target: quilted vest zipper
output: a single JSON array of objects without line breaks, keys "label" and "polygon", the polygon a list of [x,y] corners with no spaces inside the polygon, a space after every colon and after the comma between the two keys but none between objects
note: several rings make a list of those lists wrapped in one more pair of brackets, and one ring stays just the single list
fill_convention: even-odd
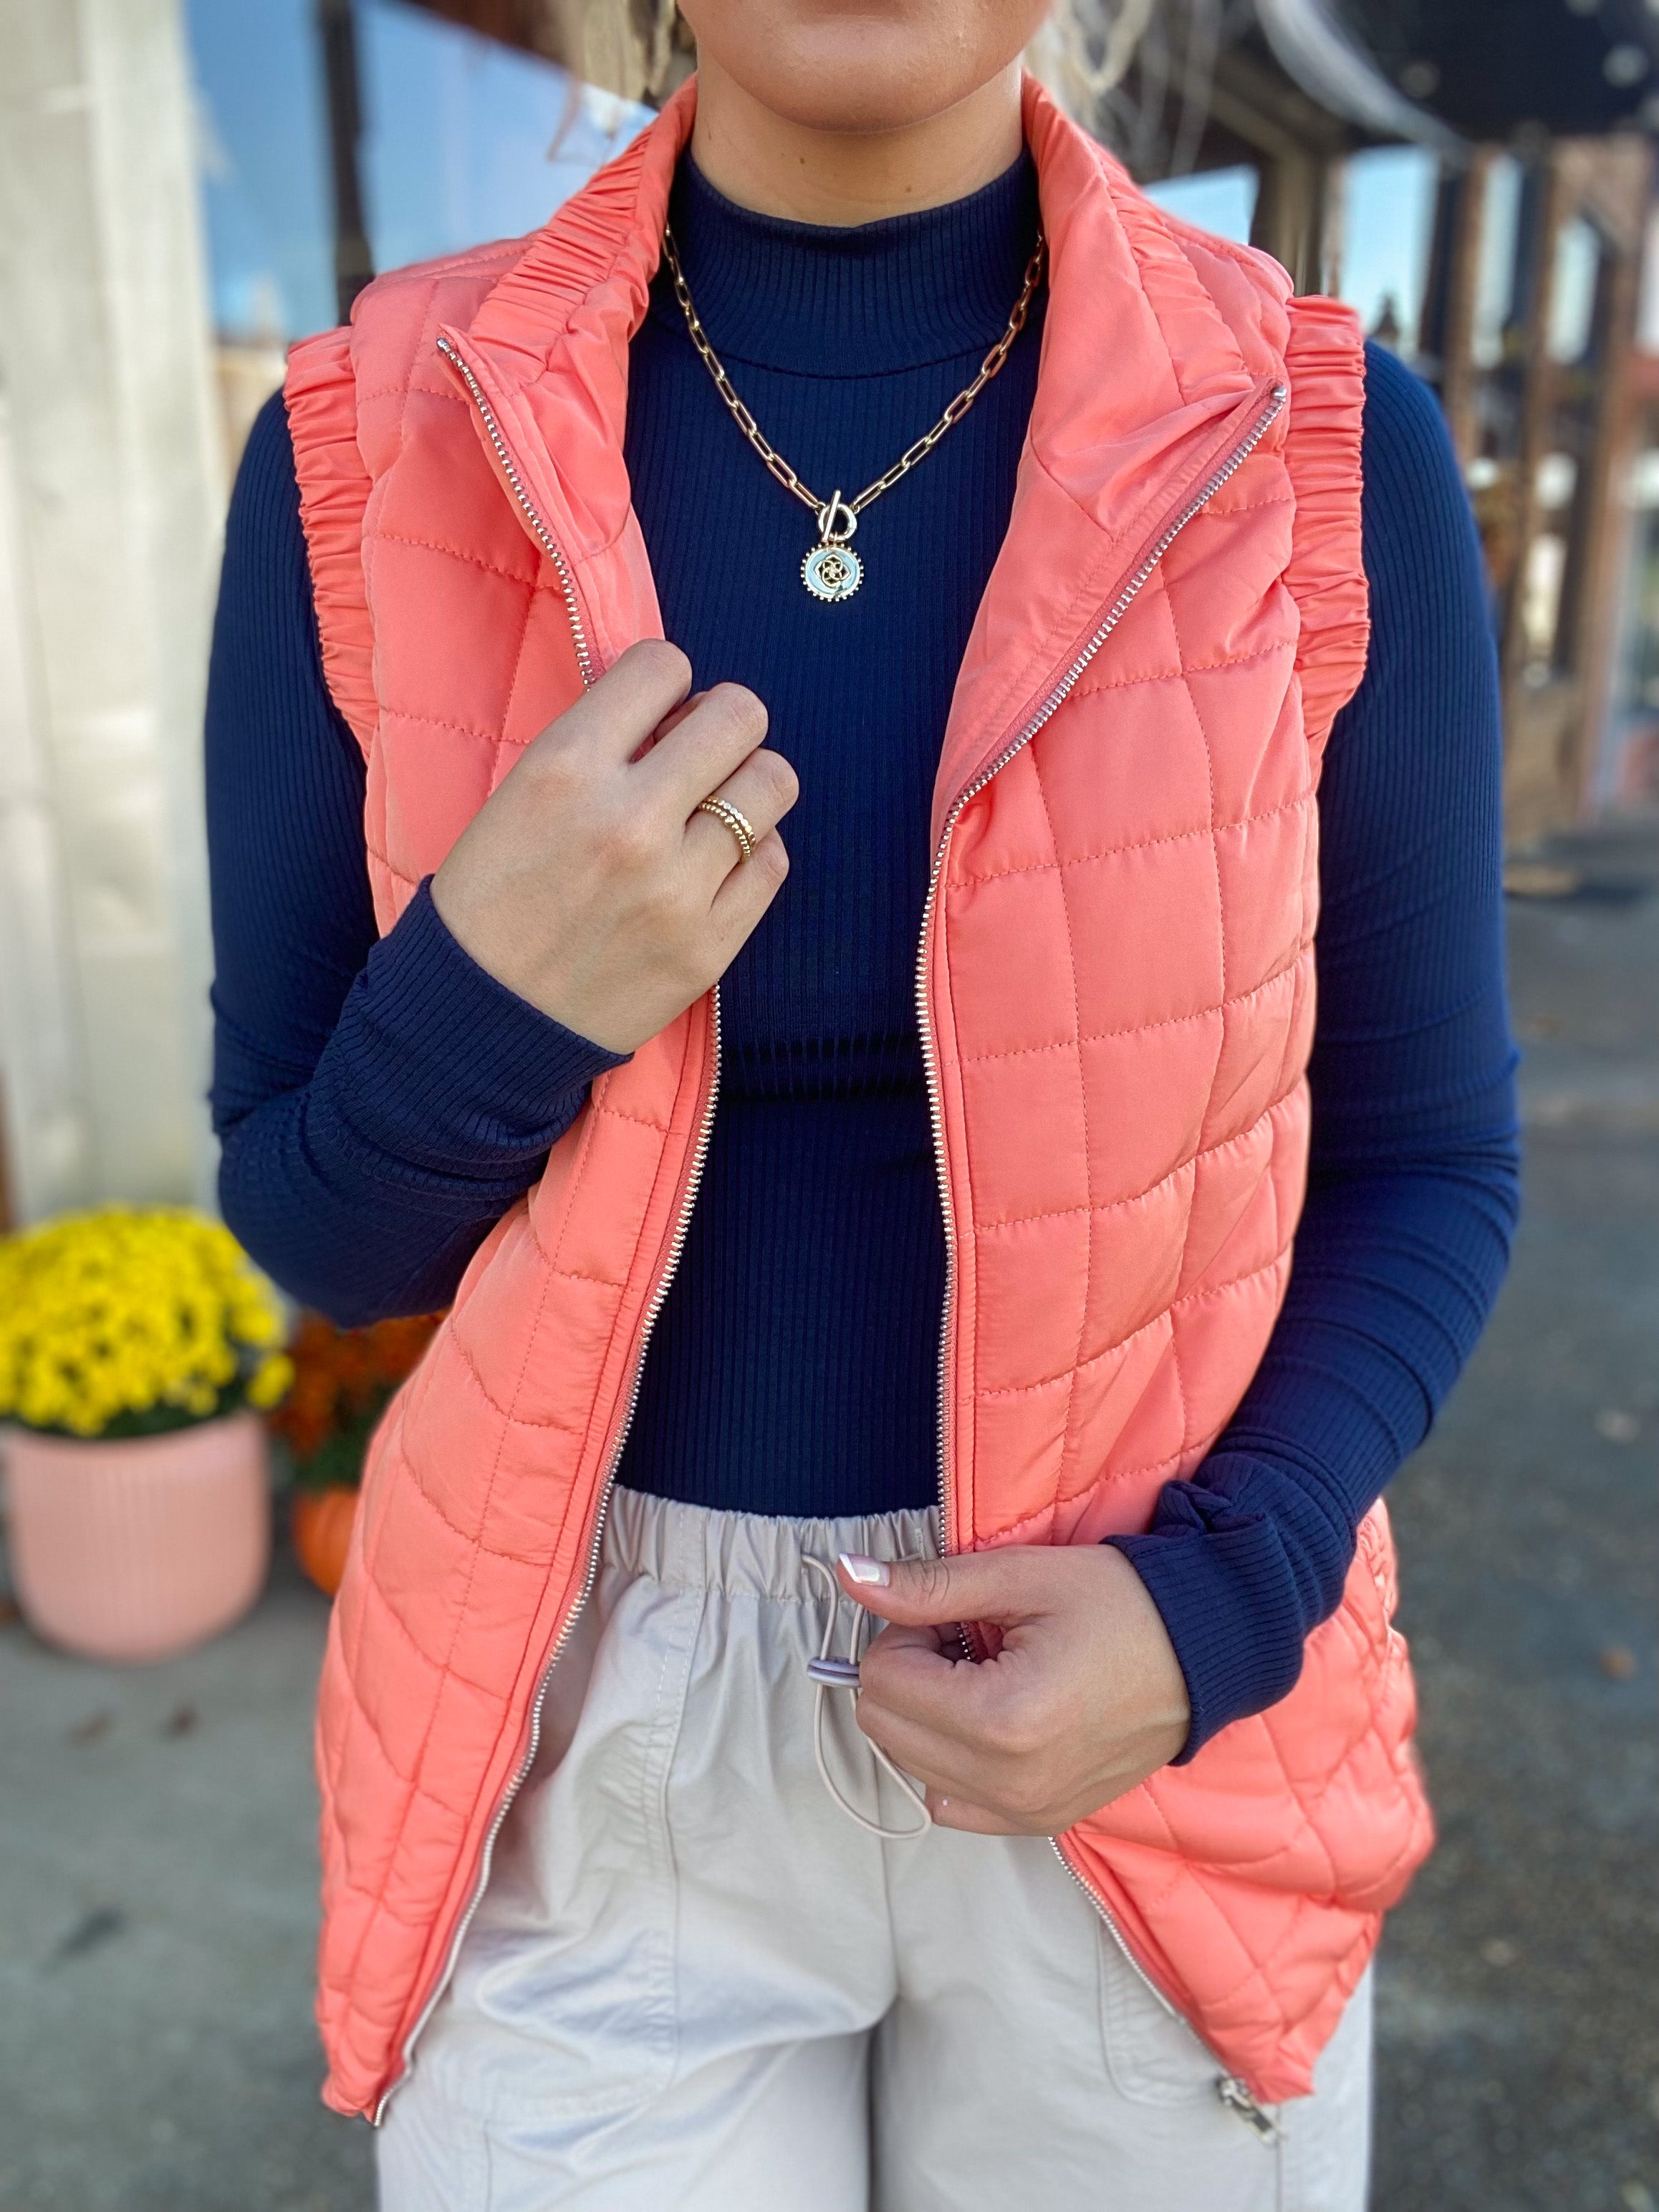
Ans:
[{"label": "quilted vest zipper", "polygon": [[[951,1482],[949,1361],[957,1271],[957,1252],[944,1124],[942,1091],[929,1001],[929,951],[937,898],[954,826],[967,805],[1034,738],[1065,701],[1181,533],[1254,451],[1287,401],[1288,388],[1275,383],[1245,433],[1200,486],[1164,524],[1090,635],[1024,726],[956,797],[945,820],[930,873],[917,963],[916,1000],[946,1247],[946,1275],[939,1352],[938,1492],[945,1551],[957,1549]],[[1061,1865],[1088,1897],[1131,1970],[1170,2017],[1181,2021],[1207,2053],[1209,2046],[1140,1965],[1106,1901],[1066,1856],[1059,1838],[1050,1843]],[[1279,2128],[1242,2079],[1224,2069],[1216,2084],[1220,2100],[1240,2116],[1265,2142],[1276,2140]],[[982,1656],[967,1625],[963,1636],[970,1657]]]},{"label": "quilted vest zipper", "polygon": [[[706,1163],[719,1089],[720,1064],[720,1009],[718,984],[710,992],[711,1048],[708,1084],[665,1261],[645,1309],[621,1420],[607,1456],[582,1583],[544,1662],[532,1706],[526,1748],[496,1807],[483,1843],[474,1885],[447,1948],[443,1966],[401,2046],[401,2071],[381,2095],[372,2115],[372,2125],[380,2126],[392,2096],[409,2073],[414,2048],[453,1975],[459,1949],[484,1893],[500,1831],[538,1756],[545,1696],[552,1672],[565,1651],[597,1580],[611,1498],[622,1455],[637,1407],[647,1348],[681,1260],[695,1200]],[[524,486],[489,398],[453,343],[441,336],[437,347],[459,374],[477,410],[515,501],[560,578],[584,690],[591,688],[599,673],[591,654],[574,583],[563,554]]]}]

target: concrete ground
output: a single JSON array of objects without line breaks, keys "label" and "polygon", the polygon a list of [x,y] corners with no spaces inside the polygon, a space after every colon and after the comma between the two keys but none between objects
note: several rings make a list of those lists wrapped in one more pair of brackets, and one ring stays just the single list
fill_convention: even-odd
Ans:
[{"label": "concrete ground", "polygon": [[1422,1738],[1442,1843],[1390,1926],[1382,1957],[1376,2207],[1382,2212],[1655,2212],[1659,2203],[1659,1751],[1655,1729],[1656,1449],[1659,1438],[1659,838],[1632,834],[1562,844],[1548,863],[1582,879],[1576,895],[1509,902],[1512,998],[1523,1059],[1527,1209],[1511,1276],[1491,1328],[1437,1430],[1390,1492],[1401,1553],[1402,1624],[1412,1640],[1422,1686]]},{"label": "concrete ground", "polygon": [[[1628,835],[1562,847],[1510,912],[1516,1012],[1526,1048],[1528,1211],[1513,1277],[1492,1328],[1443,1423],[1393,1492],[1442,1847],[1392,1924],[1382,1961],[1376,2212],[1659,2212],[1659,1799],[1654,1712],[1655,1449],[1659,1413],[1659,838]],[[320,2109],[308,2007],[313,1872],[307,1723],[325,1608],[283,1559],[256,1614],[211,1648],[149,1671],[113,1672],[48,1653],[15,1622],[0,1632],[0,2212],[369,2212],[370,2135]]]}]

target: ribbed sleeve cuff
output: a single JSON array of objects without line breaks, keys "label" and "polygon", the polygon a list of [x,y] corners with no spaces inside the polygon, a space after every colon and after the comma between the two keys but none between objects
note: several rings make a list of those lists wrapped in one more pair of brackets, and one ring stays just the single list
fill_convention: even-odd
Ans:
[{"label": "ribbed sleeve cuff", "polygon": [[1293,1686],[1299,1674],[1307,1626],[1304,1604],[1278,1528],[1267,1515],[1243,1511],[1231,1501],[1191,1481],[1165,1485],[1149,1533],[1109,1539],[1133,1564],[1164,1620],[1186,1682],[1192,1712],[1188,1736],[1175,1764],[1186,1764],[1221,1728],[1274,1704]]},{"label": "ribbed sleeve cuff", "polygon": [[487,1174],[509,1158],[547,1149],[568,1126],[589,1083],[625,1060],[561,1025],[489,975],[457,943],[433,905],[428,878],[391,932],[373,949],[348,1011],[356,1037],[349,1112],[361,1135],[422,1165]]}]

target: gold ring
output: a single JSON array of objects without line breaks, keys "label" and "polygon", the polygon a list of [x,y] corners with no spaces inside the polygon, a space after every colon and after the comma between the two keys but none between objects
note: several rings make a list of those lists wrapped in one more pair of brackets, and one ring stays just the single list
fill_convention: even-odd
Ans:
[{"label": "gold ring", "polygon": [[739,848],[739,864],[748,861],[755,851],[758,840],[753,826],[741,811],[717,794],[699,799],[694,811],[705,812],[720,823],[730,833]]}]

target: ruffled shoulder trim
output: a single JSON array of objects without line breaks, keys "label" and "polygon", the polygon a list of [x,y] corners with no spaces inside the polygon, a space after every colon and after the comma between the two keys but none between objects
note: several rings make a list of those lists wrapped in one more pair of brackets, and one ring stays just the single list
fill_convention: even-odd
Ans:
[{"label": "ruffled shoulder trim", "polygon": [[362,561],[364,520],[372,482],[358,444],[356,395],[349,327],[342,326],[301,342],[290,350],[284,395],[292,437],[325,675],[332,697],[367,758],[379,720],[373,678],[373,635]]},{"label": "ruffled shoulder trim", "polygon": [[1351,308],[1330,299],[1305,295],[1291,300],[1285,359],[1291,398],[1284,458],[1296,497],[1291,554],[1285,579],[1300,611],[1301,629],[1297,660],[1308,743],[1316,760],[1321,756],[1335,714],[1356,690],[1364,671],[1369,640],[1368,589],[1361,553],[1361,437],[1364,383],[1364,340],[1358,319]]},{"label": "ruffled shoulder trim", "polygon": [[574,321],[600,322],[608,288],[619,287],[628,307],[620,325],[630,332],[642,317],[657,264],[674,168],[691,132],[697,95],[694,75],[665,102],[657,118],[556,210],[544,227],[526,240],[523,252],[483,299],[470,326],[469,336],[518,359],[520,376],[538,375]]}]

